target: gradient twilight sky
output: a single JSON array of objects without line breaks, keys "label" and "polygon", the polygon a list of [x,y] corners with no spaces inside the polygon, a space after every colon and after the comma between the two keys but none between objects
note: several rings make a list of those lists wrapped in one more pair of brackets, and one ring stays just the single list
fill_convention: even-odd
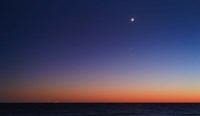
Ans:
[{"label": "gradient twilight sky", "polygon": [[[3,0],[1,3],[1,24],[0,28],[1,46],[0,95],[0,102],[50,102],[54,101],[67,102],[200,102],[200,4],[200,0]],[[129,21],[131,17],[135,18],[134,22]]]}]

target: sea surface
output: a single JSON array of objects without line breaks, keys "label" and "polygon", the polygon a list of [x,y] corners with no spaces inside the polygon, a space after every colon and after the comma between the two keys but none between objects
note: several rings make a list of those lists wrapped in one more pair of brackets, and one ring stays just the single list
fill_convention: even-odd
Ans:
[{"label": "sea surface", "polygon": [[200,103],[1,103],[0,106],[0,116],[200,116]]}]

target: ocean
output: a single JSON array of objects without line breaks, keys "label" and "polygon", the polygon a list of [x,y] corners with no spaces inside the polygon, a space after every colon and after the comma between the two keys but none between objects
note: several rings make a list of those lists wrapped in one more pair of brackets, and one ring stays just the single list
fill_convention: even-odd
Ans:
[{"label": "ocean", "polygon": [[1,103],[0,106],[0,116],[200,116],[200,103]]}]

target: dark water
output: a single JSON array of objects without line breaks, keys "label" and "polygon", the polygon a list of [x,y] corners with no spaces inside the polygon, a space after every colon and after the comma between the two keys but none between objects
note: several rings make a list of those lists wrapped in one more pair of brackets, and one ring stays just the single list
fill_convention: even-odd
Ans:
[{"label": "dark water", "polygon": [[199,104],[189,103],[100,103],[102,104],[94,103],[84,103],[80,104],[74,103],[68,104],[67,102],[66,104],[62,103],[54,103],[50,104],[46,103],[40,104],[42,103],[28,104],[17,104],[4,103],[0,104],[0,116],[200,116],[200,102]]}]

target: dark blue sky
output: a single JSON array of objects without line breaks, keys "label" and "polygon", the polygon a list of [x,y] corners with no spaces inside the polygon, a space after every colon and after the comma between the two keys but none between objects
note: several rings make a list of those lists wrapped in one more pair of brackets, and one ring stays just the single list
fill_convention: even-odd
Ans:
[{"label": "dark blue sky", "polygon": [[[195,77],[189,77],[195,80],[198,73],[200,62],[199,63],[200,53],[199,55],[200,45],[199,33],[200,27],[200,0],[3,0],[1,3],[1,36],[2,44],[1,46],[2,66],[0,82],[4,82],[2,91],[6,91],[14,83],[32,83],[28,81],[36,78],[36,82],[42,80],[48,80],[48,77],[37,76],[42,73],[47,74],[64,73],[68,76],[62,77],[51,77],[52,82],[59,79],[70,83],[71,77],[67,74],[72,74],[80,73],[81,76],[87,73],[104,74],[110,73],[114,75],[138,74],[161,73],[164,75],[171,75],[170,78],[173,78],[175,71],[179,75],[186,75],[195,74]],[[94,77],[84,78],[80,76],[75,76],[75,80],[88,80],[100,77]],[[131,17],[135,18],[134,22],[129,21]],[[144,80],[149,77],[143,76]],[[106,79],[106,75],[102,80]],[[115,80],[115,76],[111,79]],[[136,81],[138,77],[134,77]]]}]

